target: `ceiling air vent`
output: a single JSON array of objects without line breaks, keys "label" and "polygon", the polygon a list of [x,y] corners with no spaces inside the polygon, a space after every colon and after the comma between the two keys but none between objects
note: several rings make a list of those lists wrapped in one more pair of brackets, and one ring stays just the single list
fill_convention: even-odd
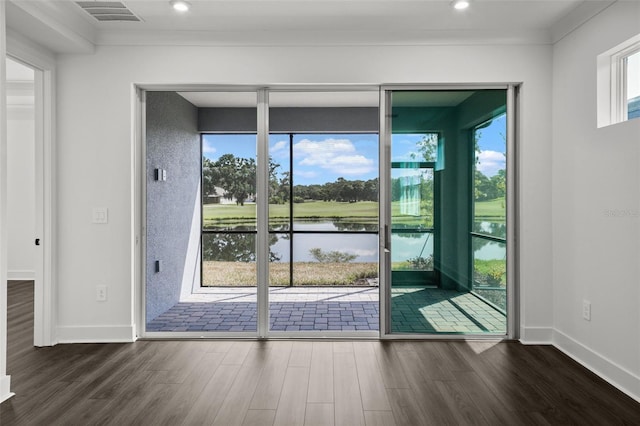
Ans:
[{"label": "ceiling air vent", "polygon": [[77,4],[89,14],[99,21],[142,21],[132,12],[121,2],[105,1],[78,1]]}]

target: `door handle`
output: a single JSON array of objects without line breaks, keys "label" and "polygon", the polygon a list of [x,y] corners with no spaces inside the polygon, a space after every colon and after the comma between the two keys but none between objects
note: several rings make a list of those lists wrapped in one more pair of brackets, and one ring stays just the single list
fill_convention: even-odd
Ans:
[{"label": "door handle", "polygon": [[384,227],[384,249],[387,251],[391,250],[390,249],[390,242],[389,227],[390,226],[386,225]]},{"label": "door handle", "polygon": [[40,240],[41,239],[37,238],[35,240],[35,245],[38,246],[40,245]]}]

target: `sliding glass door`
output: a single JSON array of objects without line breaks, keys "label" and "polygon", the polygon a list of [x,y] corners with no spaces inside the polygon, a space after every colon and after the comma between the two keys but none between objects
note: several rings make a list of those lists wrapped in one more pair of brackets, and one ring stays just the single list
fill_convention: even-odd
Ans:
[{"label": "sliding glass door", "polygon": [[506,336],[511,329],[509,312],[513,309],[512,278],[506,269],[510,262],[512,224],[507,214],[510,198],[512,172],[508,163],[512,152],[511,89],[501,88],[451,90],[389,89],[384,92],[382,109],[384,170],[382,198],[385,202],[380,227],[385,230],[381,243],[384,253],[380,260],[385,270],[384,297],[385,310],[383,334],[388,336],[467,335]]},{"label": "sliding glass door", "polygon": [[379,324],[378,211],[378,153],[379,97],[376,88],[356,91],[239,89],[235,91],[189,92],[157,92],[148,95],[147,124],[147,266],[145,296],[146,334],[155,336],[216,337],[323,336],[354,334],[371,337],[378,336]]},{"label": "sliding glass door", "polygon": [[466,336],[513,337],[515,328],[514,257],[514,86],[503,87],[435,89],[405,86],[346,90],[318,90],[283,88],[209,92],[156,92],[147,96],[146,178],[147,210],[145,301],[145,334],[168,338],[178,334],[187,337],[385,337]]}]

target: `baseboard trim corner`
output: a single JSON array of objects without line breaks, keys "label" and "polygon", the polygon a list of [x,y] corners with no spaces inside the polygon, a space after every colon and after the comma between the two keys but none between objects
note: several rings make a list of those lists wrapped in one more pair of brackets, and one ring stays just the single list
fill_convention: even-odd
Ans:
[{"label": "baseboard trim corner", "polygon": [[557,329],[554,329],[553,338],[553,345],[559,350],[615,387],[635,400],[640,402],[640,377],[632,372],[619,365]]},{"label": "baseboard trim corner", "polygon": [[549,327],[529,327],[521,326],[520,331],[520,342],[525,345],[551,345],[553,336],[553,328]]},{"label": "baseboard trim corner", "polygon": [[4,376],[0,376],[0,403],[7,400],[8,399],[15,395],[14,393],[10,392],[10,376],[6,375]]}]

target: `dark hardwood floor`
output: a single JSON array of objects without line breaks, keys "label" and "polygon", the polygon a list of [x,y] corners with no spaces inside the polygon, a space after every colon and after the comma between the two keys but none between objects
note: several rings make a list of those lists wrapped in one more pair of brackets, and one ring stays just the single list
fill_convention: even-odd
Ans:
[{"label": "dark hardwood floor", "polygon": [[16,396],[0,405],[1,425],[236,425],[447,425],[451,424],[518,425],[619,425],[640,423],[640,405],[550,346],[523,346],[517,343],[469,342],[290,341],[140,341],[130,344],[85,344],[32,348],[33,286],[28,282],[10,282],[8,289],[8,369]]}]

